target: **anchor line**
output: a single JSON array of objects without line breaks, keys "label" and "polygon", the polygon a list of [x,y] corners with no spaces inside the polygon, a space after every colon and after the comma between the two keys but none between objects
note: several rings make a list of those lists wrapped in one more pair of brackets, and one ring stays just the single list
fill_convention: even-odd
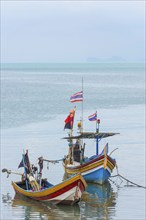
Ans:
[{"label": "anchor line", "polygon": [[[144,186],[142,186],[138,184],[131,181],[120,174],[119,174],[118,170],[118,166],[116,164],[117,174],[118,175],[114,175],[109,178],[112,178],[119,177],[119,178],[124,180],[127,181],[127,184],[130,183],[138,187],[140,187],[146,189],[146,187]],[[113,182],[111,179],[110,180]]]}]

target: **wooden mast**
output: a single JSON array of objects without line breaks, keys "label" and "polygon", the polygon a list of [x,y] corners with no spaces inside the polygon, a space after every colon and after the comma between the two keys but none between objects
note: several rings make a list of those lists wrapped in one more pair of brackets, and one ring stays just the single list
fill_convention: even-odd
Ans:
[{"label": "wooden mast", "polygon": [[[83,76],[82,78],[82,92],[83,96],[82,105],[82,114],[81,127],[81,131],[83,134],[83,110],[84,104],[83,106],[84,98],[83,85]],[[82,158],[83,160],[82,155],[82,150],[84,141],[82,138],[82,143],[80,140],[80,163],[82,163]]]}]

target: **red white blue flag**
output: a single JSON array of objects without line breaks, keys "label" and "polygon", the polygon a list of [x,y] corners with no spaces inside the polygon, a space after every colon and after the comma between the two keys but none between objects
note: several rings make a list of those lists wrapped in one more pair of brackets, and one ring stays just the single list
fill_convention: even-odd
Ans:
[{"label": "red white blue flag", "polygon": [[95,113],[89,116],[88,117],[89,121],[96,121],[97,119],[97,112],[95,112]]},{"label": "red white blue flag", "polygon": [[78,102],[83,101],[83,91],[79,91],[81,92],[78,92],[74,94],[70,97],[70,102]]}]

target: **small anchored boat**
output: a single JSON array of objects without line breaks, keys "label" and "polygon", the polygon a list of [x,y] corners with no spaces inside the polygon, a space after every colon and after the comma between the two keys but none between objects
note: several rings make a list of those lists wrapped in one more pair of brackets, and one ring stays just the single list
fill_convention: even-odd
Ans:
[{"label": "small anchored boat", "polygon": [[16,193],[17,193],[30,198],[36,200],[43,202],[47,202],[55,204],[65,204],[72,205],[75,203],[79,202],[80,199],[83,191],[85,190],[86,184],[85,180],[83,178],[80,174],[78,174],[70,178],[65,181],[54,186],[47,181],[48,180],[42,179],[41,184],[42,182],[41,187],[38,191],[35,191],[30,187],[27,191],[25,181],[16,182],[12,182],[12,185]]},{"label": "small anchored boat", "polygon": [[[97,112],[96,112],[87,118],[91,121],[95,121],[96,123],[96,131],[94,132],[84,132],[83,129],[83,118],[78,122],[78,126],[79,134],[75,136],[73,134],[73,126],[76,107],[74,109],[70,111],[70,113],[66,119],[65,121],[65,125],[64,129],[69,129],[68,136],[69,137],[67,137],[62,138],[67,140],[68,142],[68,155],[64,158],[63,162],[63,166],[66,173],[66,174],[70,175],[78,173],[81,173],[84,178],[87,182],[95,182],[99,184],[102,184],[106,182],[111,175],[111,174],[113,170],[116,165],[116,161],[115,159],[111,157],[111,155],[112,151],[109,155],[108,152],[108,143],[105,145],[101,153],[99,153],[99,142],[101,139],[109,137],[118,134],[118,133],[99,132],[99,129],[100,119],[97,118]],[[87,157],[84,155],[85,151],[85,146],[84,139],[92,139],[96,140],[96,154],[91,156],[92,157]],[[70,101],[73,102],[77,102],[79,101],[83,102],[83,90],[82,92],[76,93],[72,96],[71,95]],[[83,108],[82,110],[82,116],[83,114]]]},{"label": "small anchored boat", "polygon": [[[28,155],[27,151],[26,154],[21,156],[23,157],[22,161],[19,166],[19,167],[24,166],[24,170],[25,170],[24,174],[14,172],[10,170],[4,169],[3,168],[2,172],[7,172],[8,175],[12,173],[13,174],[17,174],[22,176],[22,180],[17,182],[12,181],[12,185],[16,193],[37,201],[46,202],[54,204],[65,204],[72,205],[80,201],[81,196],[87,185],[81,174],[74,175],[73,177],[69,178],[62,182],[56,185],[54,185],[50,183],[46,179],[40,178],[42,177],[43,159],[39,160],[40,170],[38,177],[39,178],[35,178],[35,174],[29,161]],[[37,171],[36,167],[35,166],[35,171]],[[23,161],[23,166],[22,164]]]},{"label": "small anchored boat", "polygon": [[[81,140],[80,142],[81,137],[85,139],[86,138],[95,138],[99,137],[104,138],[104,136],[111,136],[115,134],[116,133],[90,133],[90,135],[86,133],[87,134],[83,133],[82,134],[76,137],[65,137],[69,142],[69,152],[70,152],[66,157],[63,162],[64,169],[66,173],[70,175],[72,174],[81,173],[84,178],[87,182],[95,182],[99,184],[102,184],[107,181],[116,165],[116,160],[111,157],[108,153],[108,143],[105,145],[103,151],[99,154],[94,155],[90,157],[85,157],[84,154],[85,147],[82,147]],[[73,143],[73,139],[78,140],[78,141],[79,146],[77,151],[75,144]]]}]

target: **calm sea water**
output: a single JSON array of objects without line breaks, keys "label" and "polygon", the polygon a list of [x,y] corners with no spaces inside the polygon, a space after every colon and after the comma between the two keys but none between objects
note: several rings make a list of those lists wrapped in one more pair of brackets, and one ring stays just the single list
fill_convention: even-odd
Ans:
[{"label": "calm sea water", "polygon": [[[62,159],[67,152],[67,142],[61,138],[67,135],[67,131],[64,131],[64,121],[70,110],[75,106],[69,102],[70,96],[74,93],[82,90],[82,77],[83,79],[84,102],[83,106],[84,110],[83,116],[84,120],[84,131],[95,131],[95,123],[88,121],[88,116],[92,114],[97,110],[98,116],[101,120],[100,131],[118,132],[120,134],[100,142],[100,152],[107,141],[109,144],[109,151],[119,148],[111,154],[116,160],[118,165],[119,173],[130,180],[140,185],[145,186],[145,118],[145,69],[143,64],[36,64],[19,64],[9,65],[2,65],[1,78],[1,169],[5,168],[17,171],[18,164],[20,163],[23,150],[28,148],[31,162],[37,165],[37,159],[40,155],[48,159]],[[145,205],[146,198],[145,197],[146,193],[145,189],[136,187],[128,186],[126,182],[113,178],[114,183],[110,182],[103,186],[99,186],[96,184],[89,184],[79,204],[71,207],[67,206],[49,206],[15,195],[11,185],[11,180],[18,180],[20,176],[11,175],[8,179],[5,174],[1,173],[1,219],[13,220],[28,219],[40,220],[47,219],[96,219],[101,220],[105,219],[118,220],[142,220],[146,219]],[[44,167],[44,175],[48,180],[54,184],[62,181],[64,174],[63,168],[61,163],[54,165],[49,163],[49,169],[47,169],[47,163]],[[86,155],[91,157],[95,152],[95,141],[88,141],[86,147]],[[81,116],[81,103],[76,103],[75,134],[76,132],[76,125]],[[117,173],[115,168],[113,175]],[[22,168],[19,172],[23,172]]]}]

